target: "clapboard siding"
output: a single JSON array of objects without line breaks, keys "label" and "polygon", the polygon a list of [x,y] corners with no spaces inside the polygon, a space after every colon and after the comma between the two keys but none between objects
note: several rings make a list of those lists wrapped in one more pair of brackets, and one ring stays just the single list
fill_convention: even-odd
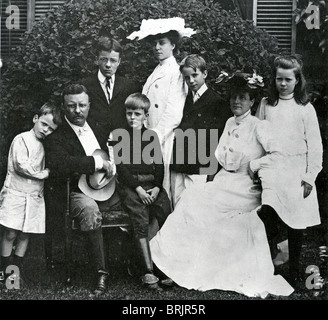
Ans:
[{"label": "clapboard siding", "polygon": [[273,1],[267,0],[254,0],[253,7],[253,19],[256,26],[260,28],[265,30],[272,35],[277,38],[278,42],[280,48],[287,50],[291,53],[293,53],[295,49],[295,23],[293,17],[293,12],[296,7],[296,0],[283,0],[281,1],[277,0]]}]

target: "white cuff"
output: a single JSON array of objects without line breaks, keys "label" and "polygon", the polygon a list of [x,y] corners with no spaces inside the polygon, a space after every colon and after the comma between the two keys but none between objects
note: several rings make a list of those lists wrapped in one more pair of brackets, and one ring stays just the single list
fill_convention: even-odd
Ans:
[{"label": "white cuff", "polygon": [[95,171],[98,171],[102,169],[103,167],[103,160],[101,156],[97,155],[95,156],[93,156],[95,161]]},{"label": "white cuff", "polygon": [[116,166],[114,162],[115,161],[110,161],[111,167],[112,165],[113,172],[113,176],[117,175],[116,174]]}]

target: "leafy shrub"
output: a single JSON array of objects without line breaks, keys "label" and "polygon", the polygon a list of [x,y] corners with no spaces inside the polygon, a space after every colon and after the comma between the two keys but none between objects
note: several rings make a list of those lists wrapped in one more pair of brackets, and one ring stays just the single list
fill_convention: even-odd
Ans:
[{"label": "leafy shrub", "polygon": [[15,134],[30,127],[30,121],[33,111],[41,106],[45,101],[50,100],[60,103],[60,94],[64,86],[71,81],[78,81],[96,70],[94,44],[100,36],[109,35],[120,41],[124,48],[124,52],[119,70],[120,73],[142,84],[157,63],[154,59],[150,45],[145,41],[131,41],[125,38],[132,32],[139,29],[142,19],[180,16],[184,18],[187,26],[199,31],[190,39],[183,40],[178,60],[190,53],[201,53],[207,61],[209,68],[209,84],[215,88],[215,79],[221,71],[249,71],[254,69],[266,79],[269,75],[270,56],[277,52],[277,41],[264,31],[253,26],[252,22],[242,20],[237,13],[223,10],[218,2],[214,0],[102,0],[95,1],[87,0],[74,0],[69,2],[55,10],[51,11],[28,32],[24,35],[22,42],[5,66],[2,81],[1,104],[2,140],[0,144],[2,150],[6,149],[4,145],[5,141],[9,143]]}]

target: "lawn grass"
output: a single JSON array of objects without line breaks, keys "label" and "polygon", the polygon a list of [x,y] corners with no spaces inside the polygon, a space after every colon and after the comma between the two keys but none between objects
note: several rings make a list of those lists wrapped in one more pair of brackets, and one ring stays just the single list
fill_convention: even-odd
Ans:
[{"label": "lawn grass", "polygon": [[[60,229],[55,233],[53,250],[54,258],[54,269],[47,269],[45,260],[43,235],[32,235],[24,264],[24,268],[28,282],[27,286],[23,283],[20,289],[0,289],[0,300],[93,300],[91,293],[93,275],[85,249],[86,241],[82,235],[76,235],[74,239],[74,270],[72,278],[72,283],[69,287],[65,282],[65,272],[63,242],[63,234]],[[109,235],[108,239],[111,243],[110,250],[110,271],[109,288],[105,295],[97,299],[104,300],[120,300],[124,301],[143,300],[161,301],[182,300],[198,301],[231,300],[262,300],[259,298],[249,298],[243,295],[232,292],[217,290],[212,290],[204,292],[177,287],[171,288],[160,293],[148,291],[140,285],[140,280],[136,277],[132,277],[128,274],[126,266],[122,261],[119,250],[118,230]],[[326,286],[319,297],[313,297],[313,290],[306,289],[305,278],[309,275],[304,273],[308,265],[320,265],[318,248],[322,244],[322,231],[319,227],[306,230],[301,261],[304,278],[304,283],[300,283],[299,289],[289,297],[281,297],[269,296],[265,300],[327,300],[328,294]],[[288,264],[284,264],[280,269],[282,275],[287,275]]]}]

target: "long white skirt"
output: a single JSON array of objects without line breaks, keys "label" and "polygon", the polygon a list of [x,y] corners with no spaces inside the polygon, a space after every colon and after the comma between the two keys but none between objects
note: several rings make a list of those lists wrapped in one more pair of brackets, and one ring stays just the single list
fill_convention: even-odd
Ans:
[{"label": "long white skirt", "polygon": [[266,236],[264,225],[257,215],[256,210],[260,204],[261,196],[260,192],[253,184],[247,173],[231,173],[222,169],[216,176],[214,181],[201,185],[196,185],[186,189],[174,212],[170,215],[162,228],[150,242],[153,261],[167,276],[171,278],[179,285],[188,289],[194,289],[202,291],[217,289],[232,291],[244,294],[250,297],[265,297],[269,294],[289,296],[294,290],[283,277],[274,274],[274,269]]}]

